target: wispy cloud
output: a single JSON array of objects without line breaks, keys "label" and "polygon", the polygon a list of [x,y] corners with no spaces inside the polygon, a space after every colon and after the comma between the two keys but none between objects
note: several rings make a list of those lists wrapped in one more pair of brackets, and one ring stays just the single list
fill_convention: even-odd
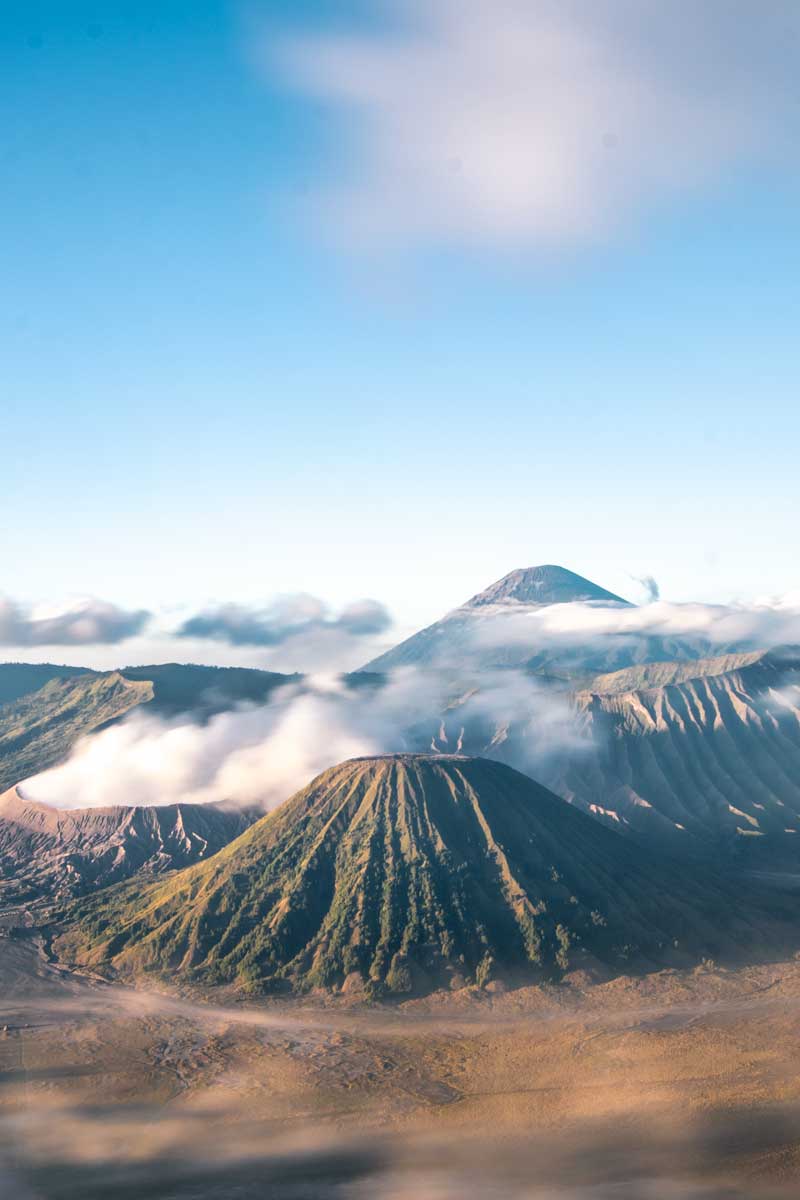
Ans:
[{"label": "wispy cloud", "polygon": [[209,608],[185,620],[176,632],[179,637],[223,641],[236,646],[278,646],[293,638],[320,630],[335,631],[351,636],[369,636],[384,632],[393,624],[386,608],[379,601],[364,599],[349,604],[337,614],[331,614],[322,600],[306,594],[281,596],[265,608],[254,608],[231,603]]},{"label": "wispy cloud", "polygon": [[702,5],[656,0],[395,0],[386,7],[393,21],[382,33],[305,34],[268,49],[271,70],[277,61],[294,86],[340,111],[349,145],[338,148],[351,167],[350,178],[318,199],[337,229],[353,239],[383,244],[433,239],[496,244],[570,243],[603,235],[649,206],[716,180],[740,165],[796,153],[800,76],[795,68],[800,11],[794,1],[706,0]]},{"label": "wispy cloud", "polygon": [[648,637],[688,639],[714,646],[761,649],[800,644],[800,597],[750,605],[719,605],[696,603],[675,603],[659,600],[637,607],[608,606],[596,604],[568,603],[528,609],[498,606],[474,622],[471,638],[473,646],[514,645],[544,647],[552,650],[569,645],[588,647],[599,639]]},{"label": "wispy cloud", "polygon": [[28,607],[5,597],[0,597],[0,645],[20,647],[47,646],[83,646],[119,643],[141,632],[151,616],[147,610],[127,610],[99,599],[87,599],[67,608],[45,612]]},{"label": "wispy cloud", "polygon": [[482,673],[480,686],[467,693],[438,674],[405,668],[381,686],[366,680],[349,685],[338,679],[312,678],[282,687],[265,705],[221,713],[202,726],[188,718],[164,720],[143,710],[79,743],[66,763],[25,782],[24,791],[30,798],[68,808],[116,804],[152,804],[223,801],[272,809],[326,768],[351,757],[406,750],[459,752],[465,728],[476,745],[488,743],[494,734],[516,721],[524,744],[519,764],[534,773],[556,753],[578,753],[586,747],[566,696],[554,694],[521,672]]},{"label": "wispy cloud", "polygon": [[660,600],[660,588],[658,583],[654,576],[650,575],[638,576],[635,575],[630,577],[642,587],[649,602],[654,602]]},{"label": "wispy cloud", "polygon": [[357,600],[333,614],[324,602],[313,595],[301,594],[280,596],[265,607],[257,608],[236,604],[223,604],[203,610],[181,624],[175,636],[189,638],[208,638],[212,641],[226,642],[231,646],[275,647],[300,637],[318,634],[340,634],[346,637],[369,637],[380,634],[391,628],[392,620],[385,606],[377,600]]}]

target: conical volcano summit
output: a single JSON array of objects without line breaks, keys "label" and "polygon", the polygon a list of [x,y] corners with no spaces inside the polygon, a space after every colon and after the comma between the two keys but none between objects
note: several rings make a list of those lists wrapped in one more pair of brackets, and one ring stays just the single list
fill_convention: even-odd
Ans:
[{"label": "conical volcano summit", "polygon": [[85,903],[78,926],[63,944],[78,960],[126,971],[178,971],[199,979],[270,988],[338,987],[359,982],[379,993],[425,990],[456,978],[485,984],[493,975],[554,978],[579,965],[669,962],[722,953],[752,939],[758,927],[758,909],[748,916],[725,885],[661,859],[604,828],[527,777],[502,764],[483,759],[407,754],[349,761],[328,770],[210,860],[161,883],[118,887]]}]

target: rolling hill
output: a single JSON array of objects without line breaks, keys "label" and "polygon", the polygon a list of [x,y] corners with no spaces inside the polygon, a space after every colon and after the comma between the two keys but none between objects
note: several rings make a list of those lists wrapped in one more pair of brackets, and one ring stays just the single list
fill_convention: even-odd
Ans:
[{"label": "rolling hill", "polygon": [[255,988],[366,987],[375,994],[425,990],[447,981],[487,983],[493,976],[552,978],[599,961],[615,968],[691,961],[701,956],[733,953],[761,941],[772,917],[743,890],[647,851],[598,824],[527,777],[497,762],[457,757],[400,755],[349,761],[326,772],[210,860],[160,882],[116,887],[78,904],[58,948],[70,960],[123,972],[167,971],[207,982],[232,982]]},{"label": "rolling hill", "polygon": [[300,678],[254,668],[208,666],[195,664],[162,663],[145,666],[121,668],[119,673],[130,682],[150,682],[153,692],[150,710],[165,716],[189,713],[194,717],[204,719],[243,704],[258,704],[266,702],[275,689]]},{"label": "rolling hill", "polygon": [[78,895],[137,875],[158,874],[208,858],[239,835],[254,820],[254,815],[211,805],[182,804],[159,807],[111,807],[87,809],[60,810],[25,799],[19,788],[12,788],[0,797],[0,899],[14,901]]}]

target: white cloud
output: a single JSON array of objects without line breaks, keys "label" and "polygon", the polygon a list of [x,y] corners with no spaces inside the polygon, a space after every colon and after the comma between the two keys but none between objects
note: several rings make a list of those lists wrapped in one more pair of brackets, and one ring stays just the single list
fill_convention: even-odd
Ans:
[{"label": "white cloud", "polygon": [[203,726],[188,719],[167,720],[142,712],[80,742],[66,763],[25,782],[24,794],[31,798],[60,807],[223,801],[272,808],[324,768],[342,759],[372,752],[375,748],[367,722],[348,719],[339,694],[313,685],[307,689],[287,687],[266,705],[222,713]]},{"label": "white cloud", "polygon": [[[24,782],[23,791],[29,798],[65,808],[142,804],[223,801],[272,809],[326,768],[351,757],[409,750],[457,751],[460,728],[488,730],[486,740],[513,721],[526,725],[525,766],[534,769],[558,750],[577,750],[582,740],[565,695],[551,694],[537,682],[515,672],[482,673],[480,688],[460,697],[453,695],[453,685],[440,675],[406,669],[380,688],[363,681],[358,687],[346,687],[340,680],[316,678],[280,689],[266,705],[219,714],[202,726],[186,718],[166,721],[139,709],[127,719],[81,741],[65,763]],[[445,721],[453,728],[449,742],[444,735]]]},{"label": "white cloud", "polygon": [[348,636],[369,636],[385,632],[391,625],[391,618],[386,608],[377,600],[365,599],[352,602],[335,615],[331,614],[323,601],[316,597],[303,593],[277,597],[268,607],[256,608],[230,603],[219,605],[195,614],[183,622],[177,631],[177,637],[223,641],[235,646],[278,646],[296,638],[321,633],[338,633]]},{"label": "white cloud", "polygon": [[660,600],[637,607],[607,606],[597,604],[569,603],[520,610],[518,606],[497,606],[480,614],[482,619],[475,621],[472,637],[474,646],[509,645],[529,645],[551,649],[564,645],[577,646],[588,645],[607,637],[650,637],[699,639],[713,646],[763,648],[800,644],[800,603],[797,598],[787,598],[757,605],[713,605],[697,603],[673,603]]},{"label": "white cloud", "polygon": [[92,598],[81,601],[69,607],[46,610],[29,608],[6,597],[0,597],[0,645],[20,647],[105,645],[116,644],[140,633],[150,618],[150,614],[144,610],[126,610],[107,602]]},{"label": "white cloud", "polygon": [[765,5],[750,0],[592,0],[397,0],[387,8],[398,19],[382,32],[299,36],[270,49],[294,86],[342,111],[353,143],[338,150],[350,167],[350,179],[318,199],[337,229],[352,238],[380,244],[432,239],[509,245],[572,242],[603,235],[648,206],[721,177],[741,165],[783,154],[795,155],[800,78],[796,61],[800,11],[794,0],[773,0]]}]

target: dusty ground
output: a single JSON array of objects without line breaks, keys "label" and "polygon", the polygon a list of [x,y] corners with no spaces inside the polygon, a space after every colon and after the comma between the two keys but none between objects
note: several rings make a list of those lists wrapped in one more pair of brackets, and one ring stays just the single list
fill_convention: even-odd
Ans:
[{"label": "dusty ground", "polygon": [[[584,987],[528,988],[490,997],[468,990],[394,1008],[366,1010],[318,998],[300,1003],[243,1004],[229,997],[138,992],[68,975],[48,962],[36,934],[0,938],[0,1197],[83,1199],[268,1197],[273,1200],[325,1197],[390,1200],[454,1200],[461,1197],[611,1200],[796,1196],[800,1189],[800,962],[732,971],[669,972]],[[6,926],[26,922],[19,913],[7,916]]]}]

